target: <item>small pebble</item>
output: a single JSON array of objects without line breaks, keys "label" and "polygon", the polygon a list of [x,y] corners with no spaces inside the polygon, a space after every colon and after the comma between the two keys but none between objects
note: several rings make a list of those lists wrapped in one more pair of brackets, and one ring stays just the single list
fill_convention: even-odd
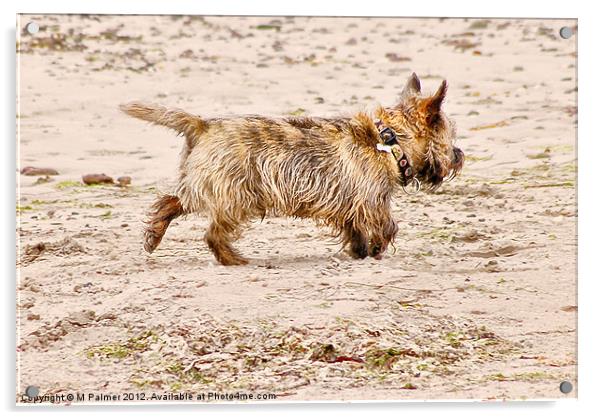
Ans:
[{"label": "small pebble", "polygon": [[116,179],[119,185],[123,187],[131,184],[131,177],[127,176],[122,176]]},{"label": "small pebble", "polygon": [[42,176],[55,175],[59,175],[58,171],[54,169],[50,168],[40,168],[29,166],[24,168],[19,172],[23,175],[28,176]]},{"label": "small pebble", "polygon": [[84,184],[88,185],[101,184],[112,184],[114,183],[113,178],[110,177],[103,173],[101,174],[89,174],[82,176],[82,180]]}]

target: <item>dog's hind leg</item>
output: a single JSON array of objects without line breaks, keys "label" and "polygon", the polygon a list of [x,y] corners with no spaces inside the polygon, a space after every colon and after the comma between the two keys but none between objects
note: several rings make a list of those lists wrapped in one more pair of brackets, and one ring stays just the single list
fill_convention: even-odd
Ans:
[{"label": "dog's hind leg", "polygon": [[232,247],[231,242],[239,236],[240,224],[242,223],[233,217],[224,217],[224,215],[214,215],[211,223],[205,235],[205,240],[218,262],[224,265],[244,265],[248,263],[247,259],[243,257]]},{"label": "dog's hind leg", "polygon": [[147,252],[152,253],[160,243],[168,227],[173,219],[186,213],[183,208],[179,198],[173,195],[165,195],[156,200],[151,207],[150,218],[146,223],[146,227],[144,233],[144,248]]}]

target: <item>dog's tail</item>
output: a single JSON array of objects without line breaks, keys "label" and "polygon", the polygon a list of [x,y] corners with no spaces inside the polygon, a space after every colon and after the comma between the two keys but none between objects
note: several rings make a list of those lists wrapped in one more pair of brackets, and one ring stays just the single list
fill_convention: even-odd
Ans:
[{"label": "dog's tail", "polygon": [[140,102],[132,102],[120,105],[121,111],[133,117],[159,125],[162,125],[172,129],[181,134],[185,135],[189,143],[194,142],[199,135],[206,131],[208,127],[208,123],[199,117],[188,113],[179,109],[172,109],[157,105],[138,103]]}]

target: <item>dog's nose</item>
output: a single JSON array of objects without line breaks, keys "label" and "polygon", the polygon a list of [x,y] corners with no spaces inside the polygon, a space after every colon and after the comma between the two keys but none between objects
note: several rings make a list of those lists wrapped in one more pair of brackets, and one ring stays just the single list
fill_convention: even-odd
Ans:
[{"label": "dog's nose", "polygon": [[454,168],[458,168],[458,169],[462,167],[464,162],[464,154],[461,149],[457,148],[458,147],[453,147],[453,154],[452,165]]}]

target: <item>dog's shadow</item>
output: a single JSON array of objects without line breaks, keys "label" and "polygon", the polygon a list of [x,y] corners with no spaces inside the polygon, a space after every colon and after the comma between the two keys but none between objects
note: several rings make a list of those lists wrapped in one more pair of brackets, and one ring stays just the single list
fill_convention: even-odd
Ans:
[{"label": "dog's shadow", "polygon": [[333,263],[363,261],[354,259],[344,252],[340,252],[332,254],[318,254],[298,256],[290,255],[286,255],[275,257],[268,257],[250,258],[248,267],[264,268],[266,269],[285,268],[293,268],[307,266],[307,265],[326,266]]}]

